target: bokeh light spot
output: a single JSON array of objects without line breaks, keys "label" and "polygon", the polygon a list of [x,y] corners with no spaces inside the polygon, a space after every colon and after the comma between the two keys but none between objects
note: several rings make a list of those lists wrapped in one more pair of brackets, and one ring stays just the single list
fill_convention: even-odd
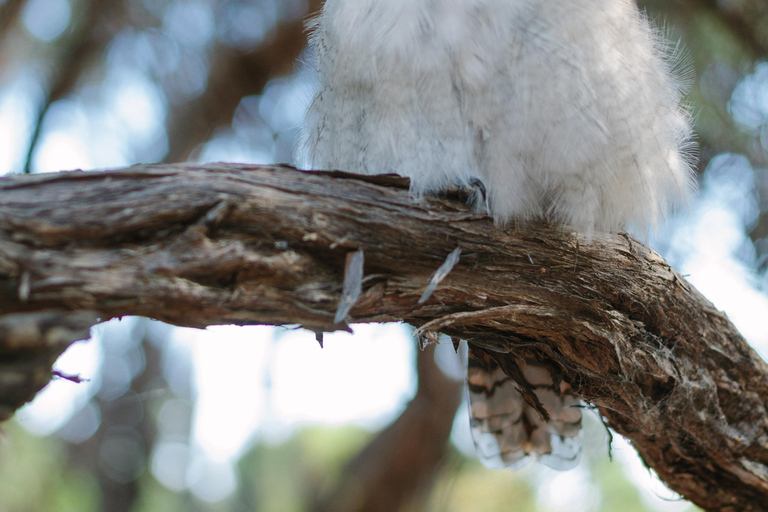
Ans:
[{"label": "bokeh light spot", "polygon": [[68,0],[29,0],[24,7],[22,14],[22,19],[25,26],[30,33],[37,38],[43,41],[48,42],[55,40],[66,30],[69,25],[71,17],[71,9]]}]

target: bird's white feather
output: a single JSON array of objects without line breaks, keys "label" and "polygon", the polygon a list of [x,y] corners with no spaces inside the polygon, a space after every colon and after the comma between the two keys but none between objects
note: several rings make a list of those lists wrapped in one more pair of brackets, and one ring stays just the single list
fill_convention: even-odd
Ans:
[{"label": "bird's white feather", "polygon": [[657,31],[630,0],[328,0],[312,25],[311,43],[316,54],[320,85],[308,112],[299,152],[301,163],[316,169],[336,169],[365,174],[396,173],[410,177],[415,195],[437,191],[478,178],[485,184],[491,213],[498,222],[539,218],[567,224],[582,232],[613,231],[628,225],[641,228],[653,227],[670,207],[685,201],[693,188],[690,116],[682,104],[681,81],[674,73],[674,58]]}]

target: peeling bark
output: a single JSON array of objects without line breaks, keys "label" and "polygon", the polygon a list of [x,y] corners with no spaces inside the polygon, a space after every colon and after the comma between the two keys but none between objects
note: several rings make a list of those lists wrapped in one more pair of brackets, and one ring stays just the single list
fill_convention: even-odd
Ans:
[{"label": "peeling bark", "polygon": [[[356,322],[407,321],[425,335],[440,331],[490,351],[504,368],[517,357],[538,359],[599,410],[611,427],[631,440],[638,452],[669,486],[704,509],[722,511],[767,511],[768,503],[768,366],[755,354],[731,323],[651,249],[625,235],[592,239],[552,226],[534,223],[520,230],[502,229],[452,198],[412,200],[400,178],[365,178],[336,173],[303,173],[284,166],[206,165],[137,166],[104,173],[68,173],[10,177],[0,180],[0,315],[94,311],[103,319],[124,315],[143,315],[179,325],[201,327],[212,324],[299,324],[318,332],[349,328],[333,322],[342,290],[346,254],[362,249],[365,255],[363,291],[346,318]],[[458,262],[423,304],[418,304],[434,273],[457,247],[462,251]],[[8,349],[8,338],[1,338],[0,347]]]}]

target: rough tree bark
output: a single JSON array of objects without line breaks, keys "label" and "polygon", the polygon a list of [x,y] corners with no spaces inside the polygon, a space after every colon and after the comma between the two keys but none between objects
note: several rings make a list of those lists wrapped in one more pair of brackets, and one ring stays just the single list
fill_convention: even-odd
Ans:
[{"label": "rough tree bark", "polygon": [[[704,509],[722,511],[768,511],[768,368],[725,317],[649,248],[625,235],[589,239],[556,227],[536,223],[520,230],[500,228],[452,198],[412,201],[401,178],[370,180],[337,173],[303,173],[282,166],[196,165],[131,167],[106,173],[76,172],[2,178],[0,188],[0,320],[22,318],[80,312],[84,324],[96,314],[103,319],[124,315],[144,315],[179,325],[203,327],[212,324],[299,324],[319,332],[349,327],[332,322],[343,285],[345,256],[362,248],[365,258],[363,289],[347,320],[359,322],[405,321],[417,326],[420,334],[442,331],[490,352],[507,369],[516,357],[534,357],[545,364],[599,410],[610,426],[630,439],[647,464],[672,488]],[[0,332],[0,355],[23,354],[28,362],[41,352],[47,366],[51,351],[44,335],[52,330],[29,320],[22,351],[12,327]],[[457,246],[462,250],[459,262],[425,303],[418,303],[431,275]],[[25,375],[22,368],[0,375],[0,385],[7,386]]]}]

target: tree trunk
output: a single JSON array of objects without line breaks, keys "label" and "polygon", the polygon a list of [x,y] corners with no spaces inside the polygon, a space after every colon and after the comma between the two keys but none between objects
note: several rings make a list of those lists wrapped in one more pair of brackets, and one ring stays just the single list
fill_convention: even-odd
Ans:
[{"label": "tree trunk", "polygon": [[328,495],[322,496],[312,508],[312,512],[387,512],[425,509],[425,504],[436,477],[446,460],[446,453],[456,411],[461,402],[461,384],[446,376],[434,361],[434,346],[429,346],[417,354],[418,387],[415,395],[401,415],[391,424],[376,435],[371,442],[347,463]]},{"label": "tree trunk", "polygon": [[[136,166],[112,172],[12,176],[0,180],[0,314],[93,311],[104,319],[125,315],[143,315],[179,325],[203,327],[212,324],[298,324],[318,332],[349,328],[333,322],[344,289],[346,255],[362,250],[364,257],[362,288],[347,317],[348,322],[405,321],[417,326],[420,336],[441,331],[489,352],[510,372],[514,358],[536,358],[569,384],[584,400],[596,406],[611,427],[630,439],[647,464],[672,488],[704,509],[723,511],[768,511],[768,368],[727,319],[653,251],[626,235],[587,238],[554,226],[533,223],[520,230],[502,229],[453,198],[412,200],[402,178],[366,178],[337,173],[304,173],[283,166],[207,165]],[[425,302],[418,302],[433,273],[456,248],[462,249],[458,262]],[[10,353],[12,335],[0,339],[0,354]],[[347,270],[346,283],[355,283],[354,271]]]}]

